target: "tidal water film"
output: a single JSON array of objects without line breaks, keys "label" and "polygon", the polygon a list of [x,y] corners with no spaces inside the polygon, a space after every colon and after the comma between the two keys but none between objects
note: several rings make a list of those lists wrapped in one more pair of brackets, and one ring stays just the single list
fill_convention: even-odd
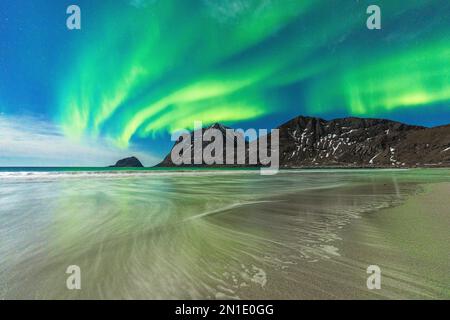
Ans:
[{"label": "tidal water film", "polygon": [[[58,170],[35,172],[5,169],[0,174],[0,298],[27,299],[219,299],[390,298],[450,298],[449,254],[450,250],[450,169],[389,170],[285,170],[274,176],[262,176],[255,170],[128,171]],[[81,290],[68,290],[66,286],[66,271],[69,265],[78,265],[81,271]],[[382,273],[382,289],[367,290],[368,265],[378,265]]]}]

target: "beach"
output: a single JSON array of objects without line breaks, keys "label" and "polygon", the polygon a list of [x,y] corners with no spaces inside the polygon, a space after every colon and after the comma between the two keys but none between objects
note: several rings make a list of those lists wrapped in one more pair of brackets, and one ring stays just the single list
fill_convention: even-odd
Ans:
[{"label": "beach", "polygon": [[[276,277],[266,289],[266,299],[424,299],[450,299],[450,279],[449,268],[450,236],[449,232],[450,220],[450,208],[448,204],[448,194],[450,194],[450,183],[438,183],[421,186],[420,192],[412,195],[402,204],[362,216],[343,228],[339,235],[342,237],[336,255],[331,258],[313,263],[301,263],[285,272],[290,276]],[[381,290],[368,290],[366,284],[367,277],[366,270],[368,266],[376,264],[381,268],[382,280]],[[255,298],[254,292],[248,292],[246,298]]]},{"label": "beach", "polygon": [[[415,169],[411,170],[282,170],[277,176],[260,176],[256,170],[218,170],[113,172],[89,170],[40,172],[0,172],[0,256],[0,298],[9,299],[418,299],[449,299],[449,273],[450,177],[448,169]],[[81,290],[68,290],[66,286],[66,270],[71,264],[81,268]],[[366,268],[375,264],[381,268],[381,290],[368,290]]]}]

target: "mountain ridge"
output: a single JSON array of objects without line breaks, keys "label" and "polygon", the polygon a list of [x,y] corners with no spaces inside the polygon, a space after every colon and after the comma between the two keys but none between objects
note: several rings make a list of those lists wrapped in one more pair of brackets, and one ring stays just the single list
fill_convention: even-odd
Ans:
[{"label": "mountain ridge", "polygon": [[[280,135],[280,168],[329,167],[397,167],[401,168],[438,166],[450,167],[450,124],[428,128],[423,126],[411,125],[387,119],[350,117],[338,118],[330,120],[300,115],[285,122],[278,127]],[[174,167],[169,153],[157,167]],[[229,128],[219,123],[201,129],[215,128],[222,131],[226,140],[227,138],[225,130]],[[203,163],[196,165],[182,165],[186,166],[203,166],[220,167],[229,165],[208,165]],[[248,142],[246,142],[246,159],[248,156]],[[234,165],[241,167],[250,165]],[[210,142],[203,142],[204,146]],[[193,143],[193,135],[191,137]]]}]

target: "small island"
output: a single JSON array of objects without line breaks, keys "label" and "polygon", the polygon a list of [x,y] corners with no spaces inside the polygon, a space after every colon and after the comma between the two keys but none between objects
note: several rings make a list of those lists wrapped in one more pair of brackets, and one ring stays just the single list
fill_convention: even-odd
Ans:
[{"label": "small island", "polygon": [[142,164],[136,157],[132,156],[132,157],[125,158],[118,161],[117,161],[115,165],[111,165],[110,167],[123,168],[128,168],[144,167]]}]

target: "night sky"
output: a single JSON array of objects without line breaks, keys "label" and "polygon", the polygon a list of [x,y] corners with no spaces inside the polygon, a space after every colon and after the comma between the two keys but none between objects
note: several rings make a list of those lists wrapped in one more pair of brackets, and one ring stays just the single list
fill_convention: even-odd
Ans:
[{"label": "night sky", "polygon": [[[192,127],[195,120],[208,124],[219,122],[238,128],[273,128],[298,115],[318,116],[327,119],[346,116],[379,117],[428,126],[450,124],[450,0],[388,0],[384,1],[338,0],[77,0],[68,1],[38,0],[1,0],[0,5],[0,166],[61,166],[101,166],[110,164],[122,156],[137,155],[146,166],[154,164],[171,149],[170,133]],[[367,30],[367,10],[369,4],[378,4],[382,11],[382,30]],[[82,30],[68,30],[66,9],[71,3],[81,7]]]}]

